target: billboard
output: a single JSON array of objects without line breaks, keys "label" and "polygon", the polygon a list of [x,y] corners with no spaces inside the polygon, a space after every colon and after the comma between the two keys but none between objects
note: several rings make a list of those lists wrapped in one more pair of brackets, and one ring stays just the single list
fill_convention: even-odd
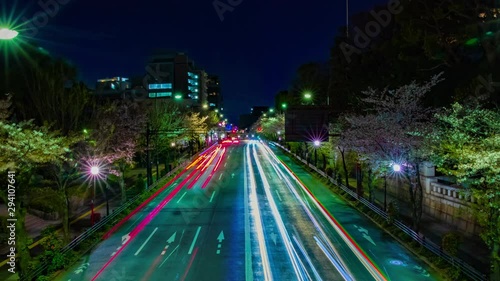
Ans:
[{"label": "billboard", "polygon": [[306,106],[293,106],[288,108],[285,113],[285,137],[286,141],[295,142],[311,142],[317,140],[323,142],[328,141],[329,131],[329,107],[323,106]]}]

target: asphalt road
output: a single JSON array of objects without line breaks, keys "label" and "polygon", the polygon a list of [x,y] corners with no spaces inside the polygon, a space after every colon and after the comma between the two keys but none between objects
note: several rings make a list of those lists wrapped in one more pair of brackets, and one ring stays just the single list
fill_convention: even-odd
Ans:
[{"label": "asphalt road", "polygon": [[424,265],[362,215],[344,203],[278,150],[257,141],[244,141],[239,144],[218,146],[202,155],[191,165],[187,167],[177,179],[143,209],[133,216],[80,262],[67,272],[59,276],[58,280],[72,281],[103,280],[109,281],[120,280],[297,280],[437,280]]}]

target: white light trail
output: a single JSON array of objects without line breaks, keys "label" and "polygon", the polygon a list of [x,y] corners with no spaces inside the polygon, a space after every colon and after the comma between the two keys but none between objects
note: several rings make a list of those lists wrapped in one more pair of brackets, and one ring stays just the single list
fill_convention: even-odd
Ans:
[{"label": "white light trail", "polygon": [[[264,155],[274,169],[276,173],[281,174],[285,184],[301,205],[315,227],[317,231],[319,231],[321,235],[329,246],[332,251],[334,256],[338,257],[337,261],[330,260],[331,254],[326,255],[332,264],[343,277],[346,280],[352,280],[352,275],[347,268],[344,261],[343,261],[333,245],[333,243],[326,237],[328,237],[323,229],[320,224],[314,216],[311,211],[311,207],[308,202],[306,198],[302,199],[285,174],[281,170],[278,166],[282,164],[279,162],[273,152],[266,146],[261,145],[265,151]],[[348,273],[347,275],[344,275],[344,271]],[[270,156],[274,158],[272,162]],[[313,266],[313,270],[316,271],[316,270]],[[307,205],[308,206],[303,202],[306,201]]]},{"label": "white light trail", "polygon": [[[321,213],[335,230],[344,241],[347,246],[351,249],[358,259],[372,276],[376,280],[381,280],[386,281],[387,279],[375,268],[371,265],[363,255],[350,240],[346,235],[339,227],[330,217],[326,211],[322,207],[314,197],[310,194],[308,190],[289,169],[285,169],[288,174],[295,180],[296,184],[302,188],[311,200]],[[266,148],[269,154],[273,155],[275,159],[278,159],[270,149],[267,146]],[[329,245],[331,249],[334,249],[333,245]]]},{"label": "white light trail", "polygon": [[245,165],[247,165],[249,172],[248,177],[250,181],[250,204],[252,216],[255,222],[255,226],[257,234],[259,248],[262,261],[262,265],[264,273],[265,280],[273,280],[271,269],[268,256],[267,248],[266,246],[263,228],[256,190],[256,185],[255,178],[250,156],[250,151],[249,146],[246,146],[246,161]]},{"label": "white light trail", "polygon": [[292,263],[296,275],[299,280],[304,280],[303,272],[307,272],[306,270],[300,267],[299,262],[298,254],[295,250],[292,244],[289,236],[275,202],[270,189],[270,185],[264,172],[256,151],[255,146],[253,146],[253,155],[261,178],[264,186],[265,193],[268,200],[270,209],[278,227],[280,234]]}]

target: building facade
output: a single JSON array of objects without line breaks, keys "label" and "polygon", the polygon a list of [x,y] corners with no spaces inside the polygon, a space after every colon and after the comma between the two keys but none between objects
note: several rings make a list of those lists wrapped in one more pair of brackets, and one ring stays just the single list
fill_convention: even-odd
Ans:
[{"label": "building facade", "polygon": [[196,68],[194,63],[186,54],[178,52],[157,52],[151,59],[146,68],[147,73],[144,80],[144,83],[148,93],[148,98],[154,99],[157,98],[172,98],[185,101],[189,105],[196,107],[202,105],[205,98],[207,89],[206,82],[206,73],[202,70]]},{"label": "building facade", "polygon": [[220,81],[218,76],[214,75],[208,75],[206,84],[207,88],[207,103],[208,107],[212,110],[216,109],[220,111],[223,111],[223,97],[221,92]]}]

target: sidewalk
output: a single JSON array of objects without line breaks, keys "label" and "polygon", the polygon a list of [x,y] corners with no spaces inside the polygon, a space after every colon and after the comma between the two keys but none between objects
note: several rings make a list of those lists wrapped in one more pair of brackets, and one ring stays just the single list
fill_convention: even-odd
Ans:
[{"label": "sidewalk", "polygon": [[[489,273],[489,258],[490,252],[486,245],[479,236],[472,236],[468,237],[462,237],[463,239],[459,250],[458,257],[479,271],[485,273]],[[438,220],[424,213],[423,212],[420,224],[420,232],[429,240],[437,245],[441,245],[441,238],[449,232],[458,231],[457,227]],[[387,196],[387,202],[395,201],[398,202],[401,217],[399,219],[407,225],[411,225],[412,218],[411,211],[411,205],[398,199],[394,196],[388,193]],[[374,189],[373,193],[375,204],[381,206],[383,209],[384,195],[384,191],[380,189]]]},{"label": "sidewalk", "polygon": [[[29,237],[33,239],[33,244],[29,245],[30,252],[33,257],[44,251],[39,244],[42,240],[41,233],[47,226],[55,226],[61,231],[62,225],[60,220],[55,221],[45,220],[34,215],[27,213],[25,224]],[[78,211],[70,220],[70,240],[75,238],[88,228],[91,227],[90,217],[91,211],[90,206],[82,206]],[[0,248],[0,280],[16,280],[15,275],[8,272],[7,259],[5,259],[9,251],[9,245],[2,245]],[[102,219],[106,214],[106,201],[102,200],[97,202],[94,208],[94,213],[101,213]],[[109,211],[110,213],[121,204],[120,200],[121,196],[119,196],[109,200]],[[7,208],[5,204],[0,204],[0,215],[6,216],[7,212]]]}]

